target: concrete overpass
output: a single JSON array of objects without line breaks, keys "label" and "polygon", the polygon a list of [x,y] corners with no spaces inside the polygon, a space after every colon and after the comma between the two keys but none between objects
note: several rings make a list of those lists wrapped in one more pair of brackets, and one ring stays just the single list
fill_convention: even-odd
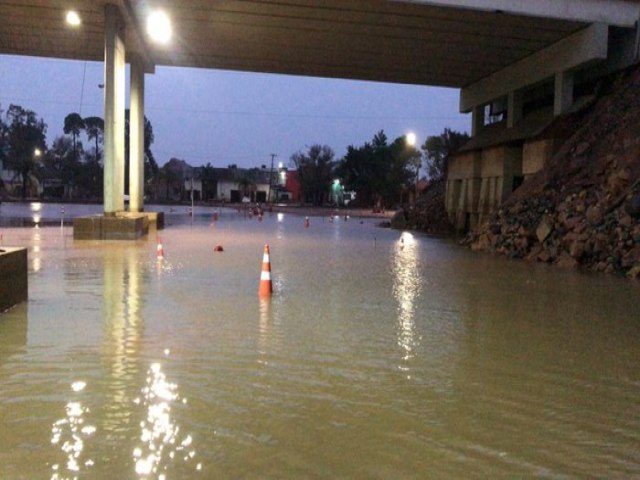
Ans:
[{"label": "concrete overpass", "polygon": [[[105,61],[105,179],[104,212],[107,217],[124,210],[124,62],[131,63],[131,160],[130,210],[142,212],[142,139],[144,111],[144,73],[152,73],[157,65],[226,69],[453,87],[461,89],[460,111],[471,112],[474,135],[484,127],[486,111],[504,114],[511,128],[521,120],[526,102],[552,94],[554,114],[566,112],[573,103],[575,87],[593,77],[632,64],[638,60],[640,2],[623,0],[208,0],[0,0],[0,53],[100,61]],[[163,9],[172,21],[173,39],[164,45],[151,42],[146,30],[147,16],[156,7]],[[76,11],[81,23],[75,27],[65,21],[68,10]]]}]

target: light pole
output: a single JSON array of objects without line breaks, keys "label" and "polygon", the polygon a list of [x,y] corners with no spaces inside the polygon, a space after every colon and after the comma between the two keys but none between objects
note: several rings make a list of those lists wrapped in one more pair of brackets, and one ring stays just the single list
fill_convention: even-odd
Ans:
[{"label": "light pole", "polygon": [[272,203],[271,192],[273,176],[274,158],[278,155],[272,152],[271,157],[271,164],[269,176],[269,184],[267,200],[268,202]]}]

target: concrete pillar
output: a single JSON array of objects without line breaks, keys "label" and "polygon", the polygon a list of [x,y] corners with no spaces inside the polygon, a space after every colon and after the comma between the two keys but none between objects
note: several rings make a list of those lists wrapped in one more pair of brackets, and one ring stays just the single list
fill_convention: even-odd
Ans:
[{"label": "concrete pillar", "polygon": [[474,137],[481,131],[484,126],[484,105],[478,105],[473,107],[472,114],[472,137]]},{"label": "concrete pillar", "polygon": [[105,216],[113,216],[117,212],[124,210],[124,122],[125,100],[125,60],[124,25],[117,7],[108,3],[105,7],[105,55],[104,92],[105,96],[104,117],[104,212]]},{"label": "concrete pillar", "polygon": [[507,99],[507,128],[512,128],[516,124],[522,119],[523,111],[523,97],[521,91],[509,91]]},{"label": "concrete pillar", "polygon": [[557,116],[567,112],[573,103],[573,74],[570,72],[564,71],[555,74],[554,99],[554,115]]},{"label": "concrete pillar", "polygon": [[143,212],[144,183],[144,71],[140,61],[137,59],[132,59],[130,66],[130,108],[129,131],[129,210],[132,212]]}]

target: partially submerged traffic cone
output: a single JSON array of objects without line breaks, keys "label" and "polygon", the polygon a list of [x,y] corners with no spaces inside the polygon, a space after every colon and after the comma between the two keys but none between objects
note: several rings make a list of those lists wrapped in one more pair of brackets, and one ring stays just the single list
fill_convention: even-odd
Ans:
[{"label": "partially submerged traffic cone", "polygon": [[273,291],[271,278],[270,255],[269,248],[268,244],[265,244],[263,258],[259,289],[259,298],[265,298],[270,297]]},{"label": "partially submerged traffic cone", "polygon": [[158,237],[157,248],[157,260],[160,261],[164,260],[164,253],[162,244],[160,239]]}]

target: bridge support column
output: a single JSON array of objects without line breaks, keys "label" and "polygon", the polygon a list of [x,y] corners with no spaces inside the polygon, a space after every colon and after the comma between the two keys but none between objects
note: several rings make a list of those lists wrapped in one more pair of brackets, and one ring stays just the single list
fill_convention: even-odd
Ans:
[{"label": "bridge support column", "polygon": [[105,55],[104,92],[105,96],[104,111],[104,212],[105,216],[115,216],[116,212],[124,211],[124,118],[125,96],[125,58],[124,25],[117,7],[108,3],[105,7]]},{"label": "bridge support column", "polygon": [[512,128],[516,124],[522,119],[523,109],[523,99],[521,91],[509,91],[507,98],[507,127]]},{"label": "bridge support column", "polygon": [[567,112],[573,103],[573,88],[574,84],[573,79],[573,73],[566,71],[555,73],[554,98],[554,115],[557,116]]},{"label": "bridge support column", "polygon": [[144,182],[144,69],[139,59],[135,58],[131,60],[130,69],[130,108],[129,131],[129,210],[132,212],[143,212]]},{"label": "bridge support column", "polygon": [[471,136],[473,137],[477,135],[481,131],[484,126],[484,115],[485,105],[475,105],[472,110],[472,131]]}]

